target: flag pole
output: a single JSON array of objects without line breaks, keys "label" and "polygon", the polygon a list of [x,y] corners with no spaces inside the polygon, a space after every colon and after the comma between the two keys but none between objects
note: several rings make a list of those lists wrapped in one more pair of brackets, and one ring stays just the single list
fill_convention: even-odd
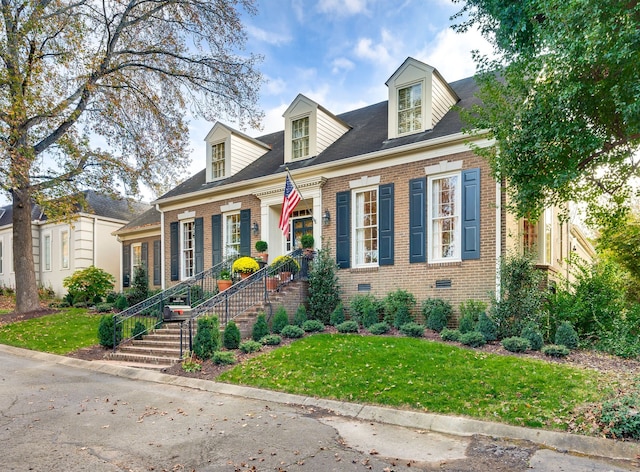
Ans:
[{"label": "flag pole", "polygon": [[[301,200],[305,203],[305,207],[307,201],[304,197],[301,191],[300,191],[291,174],[288,167],[284,167],[290,180],[292,184],[297,191],[301,198]],[[313,212],[313,204],[311,207],[311,215],[313,223],[316,224],[316,221]]]}]

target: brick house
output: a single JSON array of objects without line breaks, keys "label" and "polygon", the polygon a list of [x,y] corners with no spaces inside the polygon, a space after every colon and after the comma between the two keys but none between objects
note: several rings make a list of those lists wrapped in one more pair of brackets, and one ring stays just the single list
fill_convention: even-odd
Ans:
[{"label": "brick house", "polygon": [[[295,248],[302,234],[312,233],[318,248],[324,240],[335,256],[344,301],[359,293],[371,293],[379,297],[397,288],[408,290],[420,301],[430,297],[447,298],[455,307],[467,298],[487,301],[499,282],[496,269],[500,258],[509,249],[538,248],[540,265],[553,272],[566,272],[565,259],[576,244],[583,244],[569,223],[560,224],[552,209],[534,226],[505,212],[505,193],[492,178],[487,163],[472,152],[456,107],[467,108],[478,102],[473,93],[478,89],[473,77],[448,83],[435,68],[409,57],[387,81],[389,100],[336,115],[303,95],[298,95],[284,113],[284,130],[254,139],[218,121],[205,138],[207,145],[205,168],[158,199],[155,210],[119,230],[125,262],[135,245],[153,247],[153,284],[165,287],[206,269],[231,254],[257,255],[253,245],[260,239],[268,242],[270,260]],[[289,232],[286,237],[278,227],[287,168],[304,198],[294,211]],[[483,138],[473,141],[477,146],[491,146],[493,142]]]}]

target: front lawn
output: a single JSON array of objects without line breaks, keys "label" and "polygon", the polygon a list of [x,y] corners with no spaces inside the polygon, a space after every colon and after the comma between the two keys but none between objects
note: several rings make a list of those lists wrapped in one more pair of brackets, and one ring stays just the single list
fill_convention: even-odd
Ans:
[{"label": "front lawn", "polygon": [[86,309],[71,308],[58,313],[9,324],[0,327],[0,343],[33,350],[64,355],[81,348],[97,344],[97,336],[98,326],[101,316],[87,313]]},{"label": "front lawn", "polygon": [[566,430],[575,408],[590,402],[602,402],[613,387],[606,375],[595,371],[518,357],[496,355],[420,339],[370,336],[321,334],[303,338],[290,345],[252,359],[221,375],[218,380],[291,393],[347,401],[385,405],[453,415],[463,415],[524,426]]}]

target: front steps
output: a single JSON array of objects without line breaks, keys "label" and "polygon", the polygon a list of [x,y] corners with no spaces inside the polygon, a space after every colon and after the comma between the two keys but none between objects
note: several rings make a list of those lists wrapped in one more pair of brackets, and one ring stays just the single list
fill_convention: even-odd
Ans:
[{"label": "front steps", "polygon": [[[132,340],[119,346],[116,351],[110,354],[103,362],[155,370],[161,370],[167,368],[180,361],[180,322],[165,322],[161,327],[146,335],[140,340]],[[270,309],[274,315],[278,307],[283,304],[292,318],[294,313],[293,307],[306,298],[306,294],[301,295],[304,282],[295,281],[281,287],[279,291],[270,293],[268,304],[260,303],[239,315],[233,318],[240,331],[242,339],[250,338],[255,320],[260,313],[269,313]],[[193,323],[193,335],[194,337],[197,323]],[[182,348],[184,353],[190,348],[186,345]]]}]

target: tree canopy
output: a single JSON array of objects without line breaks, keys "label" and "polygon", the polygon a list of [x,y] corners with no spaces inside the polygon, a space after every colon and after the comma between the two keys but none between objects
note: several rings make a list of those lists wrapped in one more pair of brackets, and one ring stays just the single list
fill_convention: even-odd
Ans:
[{"label": "tree canopy", "polygon": [[640,137],[640,52],[640,6],[637,1],[563,0],[456,0],[464,6],[454,18],[460,32],[476,25],[495,46],[498,58],[476,56],[482,104],[464,116],[473,132],[487,132],[498,141],[496,147],[477,149],[478,153],[488,158],[495,177],[505,181],[515,210],[519,216],[537,217],[545,206],[579,199],[601,205],[603,200],[618,205],[632,192],[630,185],[638,173]]},{"label": "tree canopy", "polygon": [[[255,106],[261,78],[255,67],[259,58],[241,52],[246,37],[241,24],[241,9],[253,13],[253,0],[218,0],[214,2],[197,0],[3,0],[0,36],[0,188],[11,194],[14,210],[14,261],[16,270],[17,310],[29,308],[25,301],[36,292],[31,251],[31,238],[20,237],[31,232],[28,210],[34,201],[44,205],[56,197],[74,194],[78,189],[89,188],[113,192],[115,188],[134,195],[142,182],[157,190],[175,179],[188,163],[187,112],[213,120],[222,116],[254,127],[262,117]],[[56,207],[46,210],[63,212],[67,209],[58,198]],[[29,242],[15,246],[16,236]]]}]

